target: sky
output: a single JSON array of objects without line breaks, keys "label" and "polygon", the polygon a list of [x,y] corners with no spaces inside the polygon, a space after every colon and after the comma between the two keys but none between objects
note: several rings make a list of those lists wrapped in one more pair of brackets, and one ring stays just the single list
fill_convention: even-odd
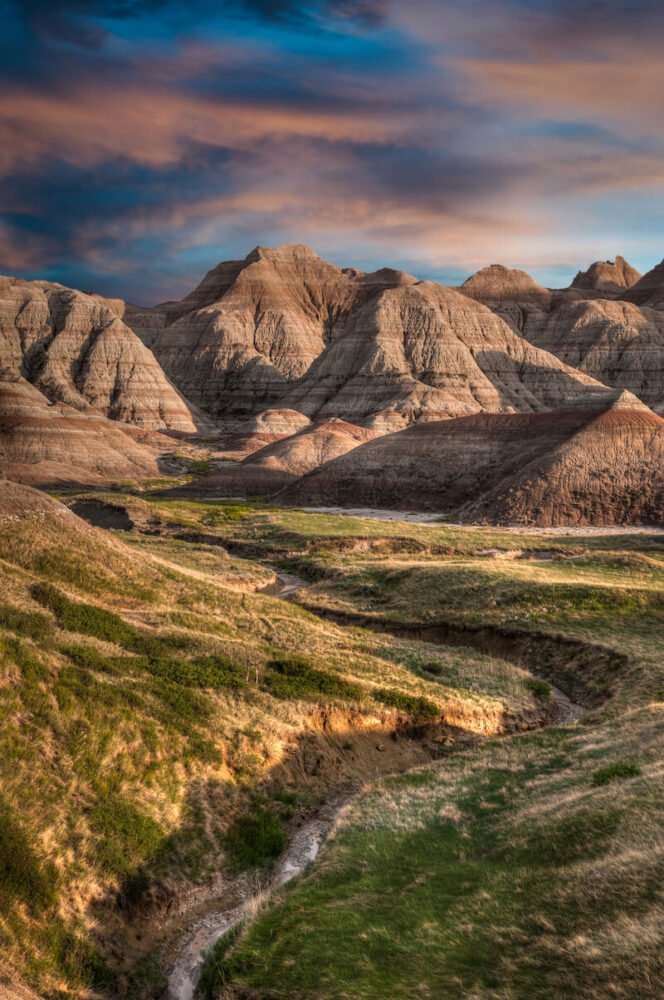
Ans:
[{"label": "sky", "polygon": [[46,279],[144,304],[182,297],[220,260],[242,258],[257,244],[305,243],[333,263],[370,270],[387,265],[452,285],[492,262],[525,269],[550,287],[562,287],[591,262],[621,254],[643,272],[664,258],[664,3],[648,0],[215,0],[0,0],[0,273]]}]

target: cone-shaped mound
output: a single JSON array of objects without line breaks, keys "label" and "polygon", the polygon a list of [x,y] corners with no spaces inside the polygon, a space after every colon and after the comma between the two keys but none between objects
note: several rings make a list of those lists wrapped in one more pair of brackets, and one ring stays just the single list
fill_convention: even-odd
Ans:
[{"label": "cone-shaped mound", "polygon": [[625,391],[594,409],[585,407],[538,414],[480,414],[449,421],[417,425],[369,443],[323,466],[283,492],[279,499],[297,504],[363,506],[437,511],[471,521],[544,525],[585,524],[656,524],[664,520],[664,421]]}]

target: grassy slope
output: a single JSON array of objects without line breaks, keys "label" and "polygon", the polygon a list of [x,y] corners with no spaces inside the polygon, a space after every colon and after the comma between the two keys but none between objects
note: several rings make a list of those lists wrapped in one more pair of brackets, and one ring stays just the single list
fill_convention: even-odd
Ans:
[{"label": "grassy slope", "polygon": [[[319,581],[306,600],[323,608],[366,611],[396,620],[507,624],[599,641],[629,655],[630,665],[605,706],[587,715],[581,724],[489,743],[413,775],[382,782],[354,807],[312,871],[271,906],[218,963],[211,993],[225,983],[230,995],[269,998],[382,1000],[391,996],[524,998],[573,997],[660,998],[664,985],[664,849],[662,748],[664,744],[664,634],[662,623],[664,553],[660,537],[551,538],[494,532],[379,524],[285,512],[265,515],[273,558]],[[491,547],[558,549],[557,558],[509,561],[478,554]]]},{"label": "grassy slope", "polygon": [[[213,546],[133,537],[125,541],[48,510],[33,514],[26,503],[26,510],[0,522],[0,716],[0,981],[24,980],[49,998],[117,990],[116,967],[140,963],[147,944],[145,912],[132,929],[111,901],[118,889],[130,905],[141,905],[156,882],[164,893],[188,887],[216,871],[242,863],[232,831],[264,828],[264,855],[273,853],[280,829],[300,797],[323,794],[334,782],[361,781],[385,767],[419,759],[406,740],[377,754],[374,733],[388,731],[418,709],[422,696],[436,704],[445,721],[474,733],[494,733],[504,724],[505,712],[539,711],[525,674],[501,660],[342,630],[277,600],[246,592],[267,577],[263,567],[231,558]],[[168,503],[158,507],[178,527],[255,542],[270,525],[263,514],[206,505]],[[134,979],[133,996],[148,997],[151,984]],[[398,710],[386,703],[385,690],[403,696]],[[255,826],[233,826],[243,816]]]}]

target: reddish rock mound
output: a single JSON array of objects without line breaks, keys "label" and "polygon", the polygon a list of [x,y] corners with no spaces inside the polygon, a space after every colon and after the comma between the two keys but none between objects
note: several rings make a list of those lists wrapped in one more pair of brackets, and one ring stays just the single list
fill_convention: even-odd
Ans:
[{"label": "reddish rock mound", "polygon": [[251,455],[239,465],[231,465],[192,483],[185,491],[220,496],[268,496],[286,487],[298,478],[343,455],[378,436],[375,431],[339,420],[331,419],[308,427],[296,434],[271,444]]},{"label": "reddish rock mound", "polygon": [[93,484],[119,478],[155,476],[159,473],[157,445],[159,439],[157,434],[148,435],[148,444],[136,439],[142,434],[134,428],[124,430],[122,426],[92,412],[83,413],[65,404],[52,404],[35,388],[19,376],[9,376],[0,381],[0,475],[34,485]]},{"label": "reddish rock mound", "polygon": [[482,414],[445,422],[421,424],[373,441],[324,466],[285,490],[279,499],[296,504],[362,506],[440,511],[470,521],[542,525],[587,524],[656,524],[664,520],[664,421],[627,393],[621,393],[610,404],[593,409],[575,408],[542,414]]}]

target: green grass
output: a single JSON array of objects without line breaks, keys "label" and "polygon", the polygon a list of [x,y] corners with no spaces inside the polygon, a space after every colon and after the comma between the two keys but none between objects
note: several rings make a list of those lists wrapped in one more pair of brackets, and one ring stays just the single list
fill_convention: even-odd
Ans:
[{"label": "green grass", "polygon": [[116,614],[102,607],[72,600],[52,585],[47,583],[37,583],[32,586],[31,595],[39,603],[53,612],[60,626],[66,630],[95,637],[107,641],[122,644],[128,644],[135,640],[136,632]]},{"label": "green grass", "polygon": [[[545,538],[491,531],[388,524],[236,504],[125,497],[168,530],[211,536],[249,559],[226,556],[217,545],[132,536],[131,548],[117,535],[74,531],[70,520],[0,534],[4,595],[0,611],[0,778],[11,817],[32,851],[27,870],[58,871],[59,906],[25,907],[25,889],[1,897],[0,978],[16,971],[42,995],[116,994],[126,985],[109,986],[88,930],[66,902],[121,891],[134,918],[146,892],[157,880],[184,892],[223,872],[269,866],[284,846],[284,823],[347,777],[334,769],[349,766],[360,782],[376,780],[376,761],[363,761],[366,732],[311,732],[311,723],[341,707],[342,718],[376,719],[377,702],[421,722],[434,715],[475,735],[499,732],[506,713],[538,712],[549,687],[497,656],[427,645],[321,622],[300,608],[241,591],[282,567],[317,582],[305,600],[341,610],[368,611],[396,620],[446,620],[566,634],[613,646],[629,656],[606,704],[577,725],[496,741],[446,757],[443,764],[385,783],[357,804],[311,873],[285,892],[219,961],[233,986],[270,1000],[383,1000],[385,996],[464,997],[535,1000],[547,997],[630,1000],[662,980],[658,889],[662,882],[662,793],[655,759],[663,715],[651,704],[661,691],[663,544],[655,538]],[[556,548],[556,559],[501,561],[479,554],[492,546]],[[159,977],[146,956],[125,988],[128,996],[146,996]],[[111,909],[93,909],[102,932],[112,926],[119,951],[127,944]],[[287,753],[302,737],[334,750],[319,768],[319,753]],[[598,785],[592,777],[618,762],[640,769]],[[40,585],[42,611],[31,610],[29,585]],[[206,575],[196,580],[177,573],[177,563]],[[386,752],[408,750],[405,740],[386,743]]]},{"label": "green grass", "polygon": [[380,689],[374,695],[377,700],[388,706],[399,710],[419,721],[431,721],[440,717],[441,713],[439,706],[425,697],[408,695],[393,689]]},{"label": "green grass", "polygon": [[308,658],[300,654],[276,653],[268,662],[267,666],[272,673],[267,674],[264,682],[268,691],[278,697],[300,699],[324,697],[350,701],[361,701],[363,697],[363,689],[358,685],[347,681],[337,675],[314,667]]},{"label": "green grass", "polygon": [[224,836],[223,842],[233,869],[237,871],[269,865],[282,853],[286,845],[286,837],[284,829],[279,819],[274,813],[262,806],[255,806],[252,811],[237,817]]},{"label": "green grass", "polygon": [[33,611],[27,611],[8,605],[1,605],[0,610],[0,628],[37,641],[47,642],[50,638],[53,628],[52,620],[46,615]]},{"label": "green grass", "polygon": [[[569,810],[537,811],[526,821],[515,820],[515,808],[533,809],[537,803],[536,783],[547,780],[552,793],[562,793],[574,780],[560,763],[560,745],[534,760],[526,747],[522,755],[484,753],[469,766],[463,759],[448,758],[443,773],[420,773],[388,783],[352,814],[313,872],[288,891],[246,931],[228,955],[216,962],[216,982],[272,1000],[324,997],[328,1000],[381,1000],[395,996],[462,998],[497,996],[522,1000],[613,995],[611,983],[616,969],[588,961],[584,948],[573,950],[569,942],[625,912],[656,898],[662,871],[661,856],[641,861],[638,880],[624,882],[620,868],[588,885],[585,871],[594,869],[619,844],[627,819],[624,804],[582,801]],[[634,959],[632,987],[623,977],[621,996],[655,997],[662,956],[645,945]],[[568,735],[563,746],[571,751],[574,737]]]},{"label": "green grass", "polygon": [[594,772],[592,779],[592,784],[597,787],[605,785],[609,783],[638,776],[642,773],[638,765],[625,761],[616,761]]},{"label": "green grass", "polygon": [[58,896],[58,876],[55,867],[49,862],[40,857],[34,846],[33,842],[16,818],[13,811],[7,801],[0,797],[0,899],[4,897],[5,906],[9,900],[23,899],[36,909],[42,909],[54,906]]}]

